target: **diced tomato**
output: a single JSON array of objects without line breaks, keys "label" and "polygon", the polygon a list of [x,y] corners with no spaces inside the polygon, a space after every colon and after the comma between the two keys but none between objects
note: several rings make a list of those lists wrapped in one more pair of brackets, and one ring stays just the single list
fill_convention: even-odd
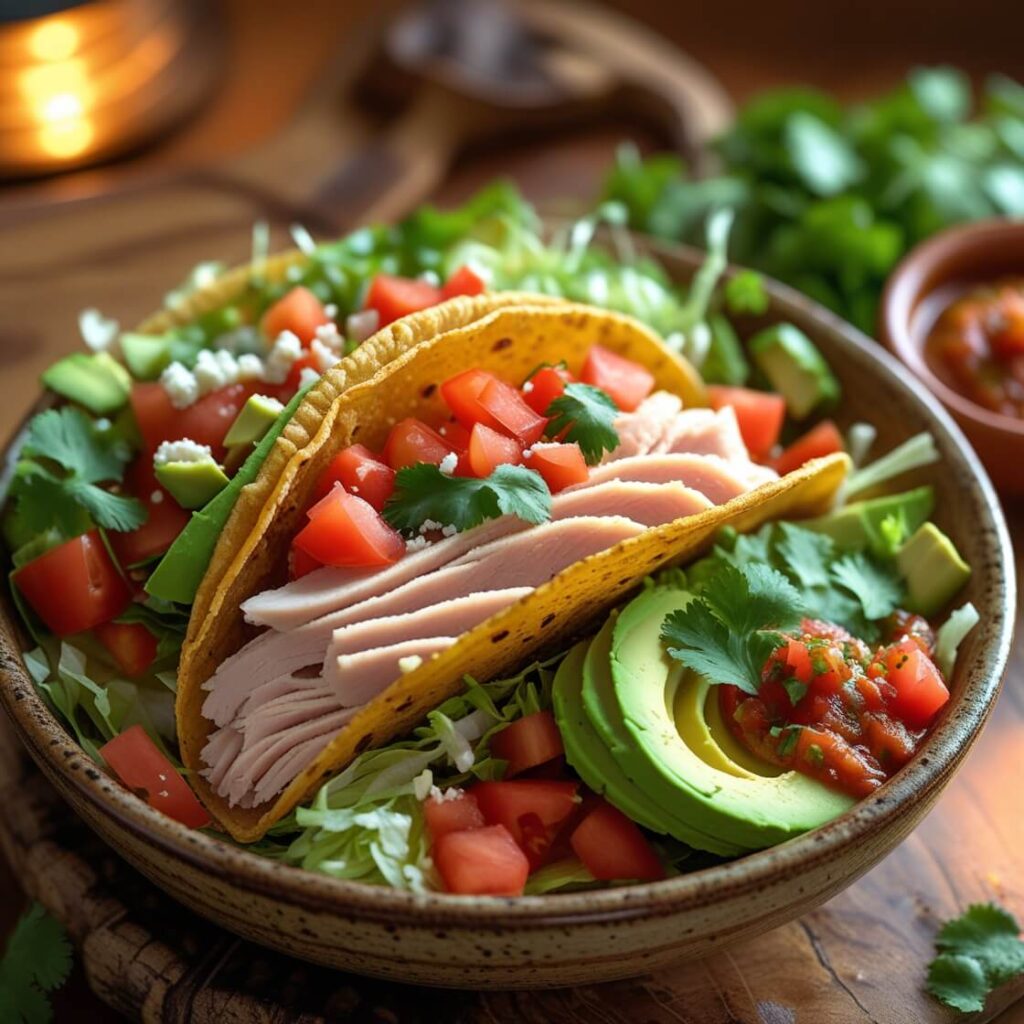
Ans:
[{"label": "diced tomato", "polygon": [[810,652],[806,644],[800,640],[790,639],[786,651],[786,664],[789,671],[798,681],[806,684],[810,683],[813,676],[812,660]]},{"label": "diced tomato", "polygon": [[495,429],[499,426],[480,403],[480,397],[487,385],[497,379],[494,375],[481,369],[468,369],[445,381],[441,386],[441,394],[457,421],[470,431],[475,423],[481,422]]},{"label": "diced tomato", "polygon": [[304,286],[295,286],[267,309],[261,320],[261,328],[268,341],[273,342],[285,330],[290,331],[298,337],[304,347],[308,347],[316,335],[316,329],[330,322],[323,305],[314,293]]},{"label": "diced tomato", "polygon": [[780,475],[784,475],[799,468],[812,459],[843,451],[844,447],[843,438],[833,420],[824,420],[786,448],[773,462],[773,466]]},{"label": "diced tomato", "polygon": [[575,828],[570,840],[572,849],[594,877],[600,880],[656,880],[665,877],[664,867],[638,826],[615,807],[603,801]]},{"label": "diced tomato", "polygon": [[486,383],[479,397],[479,404],[486,412],[498,429],[515,438],[525,447],[537,442],[541,438],[548,421],[532,409],[516,389],[500,380],[494,379]]},{"label": "diced tomato", "polygon": [[711,407],[717,410],[728,406],[734,409],[742,437],[753,459],[764,460],[778,441],[786,410],[785,399],[779,394],[723,385],[710,385],[707,390]]},{"label": "diced tomato", "polygon": [[516,440],[492,429],[481,423],[476,423],[471,431],[468,452],[468,465],[472,475],[481,478],[487,478],[499,464],[519,464],[522,460],[522,449]]},{"label": "diced tomato", "polygon": [[250,396],[258,391],[260,386],[250,383],[238,383],[211,392],[184,409],[175,409],[160,382],[142,382],[133,385],[130,399],[137,423],[147,449],[152,452],[164,441],[188,438],[198,443],[211,446],[215,460],[224,455],[223,439],[241,409]]},{"label": "diced tomato", "polygon": [[434,843],[448,833],[485,827],[485,820],[473,793],[455,788],[445,791],[443,800],[431,796],[424,801],[423,809],[427,827]]},{"label": "diced tomato", "polygon": [[896,691],[896,695],[889,703],[889,711],[912,729],[926,728],[937,713],[949,700],[949,692],[936,665],[912,638],[906,638],[892,647],[886,656],[887,676],[888,681]]},{"label": "diced tomato", "polygon": [[443,300],[442,290],[425,281],[384,274],[378,274],[371,282],[363,308],[376,310],[379,317],[379,327],[383,327],[402,317],[437,304]]},{"label": "diced tomato", "polygon": [[152,452],[162,441],[170,439],[175,430],[178,411],[174,407],[166,390],[157,380],[153,382],[138,382],[133,385],[130,395],[130,401],[136,422],[146,447]]},{"label": "diced tomato", "polygon": [[418,419],[408,418],[399,422],[393,427],[385,444],[383,454],[386,463],[394,470],[421,463],[440,464],[446,456],[454,450],[451,444],[436,431]]},{"label": "diced tomato", "polygon": [[395,471],[362,444],[356,444],[344,449],[333,458],[317,482],[316,493],[317,500],[327,495],[335,483],[339,483],[350,493],[360,495],[380,513],[393,492],[395,481]]},{"label": "diced tomato", "polygon": [[492,755],[507,762],[505,778],[509,778],[529,769],[548,762],[564,753],[564,748],[560,732],[550,711],[541,711],[526,716],[513,722],[496,733],[491,740],[490,747]]},{"label": "diced tomato", "polygon": [[523,386],[522,391],[525,400],[536,413],[546,415],[552,402],[564,393],[565,385],[575,380],[572,374],[563,367],[546,366],[536,371]]},{"label": "diced tomato", "polygon": [[100,748],[100,754],[123,784],[145,800],[151,806],[190,828],[200,828],[210,823],[210,816],[182,777],[139,724],[135,724]]},{"label": "diced tomato", "polygon": [[357,567],[382,565],[394,562],[404,553],[405,545],[401,536],[388,525],[367,501],[337,486],[308,511],[309,522],[294,538],[294,545],[323,564],[341,567]]},{"label": "diced tomato", "polygon": [[299,579],[323,565],[320,561],[309,554],[301,548],[296,546],[293,539],[289,552],[289,575],[292,580]]},{"label": "diced tomato", "polygon": [[131,678],[145,674],[157,656],[157,639],[150,630],[140,623],[105,622],[95,627],[94,632],[97,638],[110,653],[123,673]]},{"label": "diced tomato", "polygon": [[539,472],[544,479],[552,493],[556,493],[570,486],[585,482],[589,476],[589,471],[584,457],[578,445],[574,442],[536,445],[531,448],[528,463],[529,468]]},{"label": "diced tomato", "polygon": [[192,514],[181,507],[159,483],[155,477],[151,452],[143,451],[132,462],[125,474],[125,491],[143,503],[147,512],[147,520],[138,528],[130,532],[109,531],[107,538],[122,567],[130,567],[164,554],[188,523]]},{"label": "diced tomato", "polygon": [[435,842],[432,857],[447,891],[456,894],[515,896],[522,894],[529,872],[529,861],[506,828],[500,825],[447,833]]},{"label": "diced tomato", "polygon": [[462,265],[451,274],[441,289],[443,298],[447,299],[459,296],[472,296],[480,294],[485,291],[485,281],[467,265]]},{"label": "diced tomato", "polygon": [[581,373],[581,380],[585,383],[600,388],[610,395],[620,409],[627,412],[632,411],[649,395],[655,385],[655,378],[645,367],[600,345],[594,345],[589,351]]},{"label": "diced tomato", "polygon": [[316,355],[311,352],[307,352],[300,356],[292,365],[283,388],[289,397],[300,388],[302,381],[303,371],[307,369],[313,369],[320,375],[319,361]]},{"label": "diced tomato", "polygon": [[524,815],[535,814],[546,829],[554,829],[569,816],[576,804],[577,782],[520,779],[511,781],[481,782],[475,785],[472,790],[487,823],[504,825],[518,842],[524,838],[520,820]]},{"label": "diced tomato", "polygon": [[15,571],[12,577],[19,590],[51,631],[62,636],[90,629],[119,615],[131,601],[131,592],[128,584],[118,571],[98,532],[94,530],[59,545],[30,561]]}]

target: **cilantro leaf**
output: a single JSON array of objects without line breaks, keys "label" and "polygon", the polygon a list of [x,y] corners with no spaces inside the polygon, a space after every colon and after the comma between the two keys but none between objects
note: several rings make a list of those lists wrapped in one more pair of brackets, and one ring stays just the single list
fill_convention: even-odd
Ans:
[{"label": "cilantro leaf", "polygon": [[752,270],[743,270],[738,272],[724,284],[723,293],[726,308],[732,314],[743,314],[762,315],[768,310],[769,300],[761,274]]},{"label": "cilantro leaf", "polygon": [[0,1016],[5,1021],[23,1021],[27,1024],[50,1021],[52,1014],[46,994],[60,987],[68,977],[72,964],[70,947],[63,929],[39,904],[34,904],[21,918],[10,938],[0,966]]},{"label": "cilantro leaf", "polygon": [[548,521],[551,511],[551,494],[541,476],[523,466],[499,465],[488,478],[481,479],[449,476],[433,465],[422,463],[398,470],[393,494],[383,510],[384,519],[395,529],[407,536],[415,536],[425,522],[430,521],[454,527],[460,532],[487,520],[508,514],[534,524]]},{"label": "cilantro leaf", "polygon": [[757,694],[763,665],[780,642],[779,631],[798,621],[802,610],[801,596],[784,575],[766,564],[751,564],[738,567],[726,563],[704,583],[699,595],[682,608],[666,618],[660,634],[671,656],[713,683],[735,685],[751,695]]},{"label": "cilantro leaf", "polygon": [[619,445],[619,437],[614,425],[618,412],[617,406],[608,394],[599,388],[581,383],[573,382],[567,384],[563,394],[552,402],[546,411],[550,421],[547,428],[547,437],[558,437],[565,430],[565,441],[578,443],[588,464],[593,465],[600,461],[605,451],[611,452]]},{"label": "cilantro leaf", "polygon": [[116,531],[131,531],[143,525],[147,519],[146,509],[138,499],[115,494],[93,484],[73,478],[64,481],[66,494],[88,511],[92,518],[99,526]]},{"label": "cilantro leaf", "polygon": [[939,1000],[963,1012],[980,1011],[989,992],[994,988],[1024,973],[1024,942],[1020,941],[1020,925],[1010,913],[992,903],[972,905],[960,916],[947,922],[940,930],[934,942],[939,953],[929,966],[927,988]]},{"label": "cilantro leaf", "polygon": [[84,412],[72,406],[48,410],[36,416],[29,425],[25,447],[26,452],[55,461],[63,468],[85,482],[118,481],[122,478],[124,468],[131,456],[131,450],[123,440],[98,429],[95,424]]},{"label": "cilantro leaf", "polygon": [[898,607],[904,595],[903,585],[891,567],[872,561],[864,552],[855,552],[844,556],[831,567],[831,574],[834,581],[854,595],[858,600],[867,619],[876,620],[884,618]]},{"label": "cilantro leaf", "polygon": [[834,543],[828,535],[801,528],[789,523],[780,523],[778,528],[781,538],[775,543],[775,548],[784,561],[789,575],[806,587],[828,586],[830,582],[829,565],[834,555]]}]

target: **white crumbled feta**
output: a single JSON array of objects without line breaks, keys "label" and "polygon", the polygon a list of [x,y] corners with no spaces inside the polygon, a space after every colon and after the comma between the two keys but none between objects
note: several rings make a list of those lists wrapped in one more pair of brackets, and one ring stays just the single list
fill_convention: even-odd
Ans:
[{"label": "white crumbled feta", "polygon": [[529,394],[534,388],[534,383],[532,380],[528,380],[523,383],[521,390],[524,394]]},{"label": "white crumbled feta", "polygon": [[319,381],[321,374],[314,367],[303,367],[300,373],[299,386],[301,388],[314,384]]},{"label": "white crumbled feta", "polygon": [[154,465],[158,466],[173,462],[179,462],[196,463],[212,459],[212,451],[210,446],[200,444],[188,438],[175,441],[164,441],[158,447],[154,455]]},{"label": "white crumbled feta", "polygon": [[443,527],[441,531],[443,537],[450,537],[454,535],[458,532],[457,528],[452,524],[450,524]]},{"label": "white crumbled feta", "polygon": [[522,456],[524,460],[532,457],[533,453],[532,446],[523,450]]},{"label": "white crumbled feta", "polygon": [[183,409],[193,404],[199,396],[199,385],[195,375],[180,362],[173,362],[161,372],[160,382],[175,409]]},{"label": "white crumbled feta", "polygon": [[428,518],[420,526],[418,532],[422,535],[432,531],[441,530],[443,526],[443,524]]},{"label": "white crumbled feta", "polygon": [[335,323],[332,322],[318,326],[315,330],[315,337],[310,348],[315,348],[318,344],[335,355],[335,362],[338,354],[343,350],[343,339]]},{"label": "white crumbled feta", "polygon": [[399,669],[402,674],[406,674],[413,671],[422,665],[424,659],[419,655],[411,655],[400,658],[398,662]]},{"label": "white crumbled feta", "polygon": [[258,380],[262,381],[264,376],[264,367],[263,362],[258,355],[250,353],[246,353],[238,356],[237,360],[238,374],[239,381],[251,381]]},{"label": "white crumbled feta", "polygon": [[433,787],[433,776],[431,770],[428,768],[423,770],[413,781],[413,792],[417,800],[423,801],[429,796]]},{"label": "white crumbled feta", "polygon": [[150,502],[155,505],[162,503],[164,496],[163,492],[160,489],[156,489],[150,493]]},{"label": "white crumbled feta", "polygon": [[437,802],[445,802],[458,800],[462,798],[463,794],[463,790],[456,786],[452,786],[444,790],[432,785],[429,791],[429,797]]},{"label": "white crumbled feta", "polygon": [[327,303],[324,307],[324,311],[326,316],[333,320],[337,317],[339,311],[336,303]]},{"label": "white crumbled feta", "polygon": [[315,337],[310,346],[310,352],[315,358],[317,367],[320,373],[324,373],[338,362],[338,356],[337,351]]},{"label": "white crumbled feta", "polygon": [[285,330],[278,336],[266,358],[264,368],[264,380],[269,383],[276,384],[283,384],[287,378],[295,361],[301,356],[302,346],[298,337],[291,331]]},{"label": "white crumbled feta", "polygon": [[449,452],[441,461],[438,467],[441,473],[449,476],[453,474],[458,464],[458,455],[454,452]]},{"label": "white crumbled feta", "polygon": [[352,494],[357,495],[359,494],[359,487],[353,484],[349,489]]},{"label": "white crumbled feta", "polygon": [[82,337],[87,347],[94,352],[107,352],[115,356],[119,351],[119,324],[117,320],[105,317],[96,308],[90,308],[82,311],[79,315],[79,329]]},{"label": "white crumbled feta", "polygon": [[410,553],[421,550],[429,546],[430,541],[424,536],[420,535],[412,538],[406,541],[406,552]]},{"label": "white crumbled feta", "polygon": [[238,382],[239,378],[238,362],[228,350],[203,350],[199,351],[193,373],[196,379],[200,396]]}]

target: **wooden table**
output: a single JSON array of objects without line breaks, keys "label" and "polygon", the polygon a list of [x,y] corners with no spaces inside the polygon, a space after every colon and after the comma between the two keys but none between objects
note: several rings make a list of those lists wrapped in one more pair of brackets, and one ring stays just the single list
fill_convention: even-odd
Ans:
[{"label": "wooden table", "polygon": [[[248,988],[270,999],[291,996],[312,1015],[332,1005],[341,1019],[507,1021],[685,1021],[697,1024],[818,1022],[895,1024],[954,1020],[919,991],[936,923],[972,901],[997,898],[1024,917],[1024,818],[1019,786],[1024,775],[1024,651],[1018,642],[1002,697],[984,737],[925,824],[885,862],[828,905],[797,922],[707,960],[633,982],[547,995],[434,995],[301,969],[283,993],[270,957],[249,965]],[[36,375],[52,358],[76,344],[74,318],[79,308],[92,303],[130,323],[157,305],[163,292],[199,258],[244,259],[248,224],[260,211],[208,178],[209,230],[175,234],[175,208],[149,202],[145,186],[118,216],[106,217],[88,199],[63,207],[60,221],[46,208],[30,211],[36,200],[100,194],[136,178],[240,151],[281,126],[353,21],[355,5],[316,0],[303,5],[304,16],[284,15],[271,0],[234,0],[223,5],[233,40],[222,89],[190,129],[125,165],[79,175],[39,189],[0,192],[0,295],[5,296],[0,327],[0,360],[5,384],[0,429],[7,434],[33,399]],[[857,5],[856,11],[788,1],[773,6],[773,17],[734,2],[717,3],[698,17],[646,0],[627,5],[710,64],[737,96],[801,75],[848,95],[860,95],[893,82],[907,64],[941,57],[965,63],[976,73],[993,67],[1021,74],[1021,52],[1009,45],[1010,33],[982,34],[960,26],[952,0],[932,5],[928,22],[915,35],[890,4]],[[123,1008],[174,958],[215,944],[202,958],[205,972],[178,982],[174,1005],[183,1021],[219,999],[222,1012],[242,1020],[293,1020],[268,1008],[264,1019],[229,995],[244,979],[253,951],[169,910],[168,934],[153,923],[162,899],[138,882],[53,806],[39,777],[27,774],[18,790],[33,797],[18,824],[17,867],[35,888],[79,893],[78,937],[88,937],[85,960],[95,967],[111,942],[124,944],[124,975],[92,981],[121,988]],[[512,173],[534,199],[591,194],[622,130],[614,128],[481,155],[446,181],[439,198],[454,201],[497,173]],[[117,1019],[89,993],[80,972],[57,998],[57,1021]],[[0,872],[0,925],[7,931],[22,903],[12,875]],[[1018,574],[1024,573],[1024,506],[1006,510],[1017,545]],[[53,225],[45,244],[19,250],[19,232],[46,220]],[[876,46],[867,72],[862,48],[884,15],[893,32]],[[159,933],[143,956],[132,943],[141,928]],[[1004,991],[983,1019],[993,1019],[1022,989]],[[741,24],[760,45],[753,53],[731,29]],[[1000,1015],[1001,1024],[1024,1020],[1024,1007]],[[275,226],[280,240],[287,219],[279,213]]]}]

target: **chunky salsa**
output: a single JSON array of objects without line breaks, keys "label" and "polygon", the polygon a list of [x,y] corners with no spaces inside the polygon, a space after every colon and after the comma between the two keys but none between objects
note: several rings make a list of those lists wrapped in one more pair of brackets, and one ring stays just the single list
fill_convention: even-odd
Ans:
[{"label": "chunky salsa", "polygon": [[858,798],[870,794],[911,759],[936,714],[949,699],[949,692],[933,658],[934,634],[922,617],[899,611],[887,622],[889,642],[874,649],[842,628],[809,618],[768,657],[757,696],[748,696],[736,686],[720,686],[723,715],[737,737],[752,753],[780,767],[799,771]]},{"label": "chunky salsa", "polygon": [[1024,278],[1012,278],[975,288],[953,302],[940,315],[926,338],[925,353],[931,367],[941,378],[977,405],[997,413],[1018,418],[1024,417]]}]

